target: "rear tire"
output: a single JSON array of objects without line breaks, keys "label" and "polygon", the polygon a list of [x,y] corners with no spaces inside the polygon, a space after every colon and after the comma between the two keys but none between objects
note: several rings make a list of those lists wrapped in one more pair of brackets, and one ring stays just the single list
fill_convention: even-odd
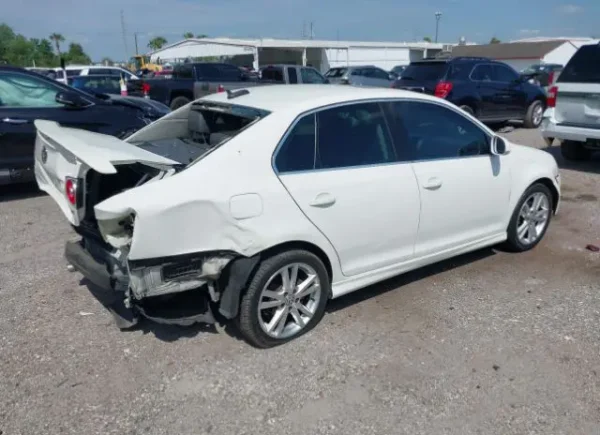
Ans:
[{"label": "rear tire", "polygon": [[330,283],[327,271],[323,263],[316,255],[304,250],[293,250],[279,253],[261,262],[246,291],[242,297],[239,316],[237,320],[239,329],[246,340],[258,348],[268,348],[283,344],[308,332],[316,326],[323,317],[330,292]]},{"label": "rear tire", "polygon": [[467,105],[462,105],[458,107],[470,115],[474,117],[476,117],[475,112],[475,110],[471,107]]},{"label": "rear tire", "polygon": [[561,153],[564,159],[570,161],[582,161],[590,159],[592,154],[591,150],[585,148],[581,142],[567,140],[563,140],[561,144]]},{"label": "rear tire", "polygon": [[529,107],[526,114],[524,121],[524,126],[527,128],[538,128],[541,123],[543,118],[544,106],[540,100],[535,100]]},{"label": "rear tire", "polygon": [[535,183],[527,189],[518,202],[513,212],[507,231],[507,238],[506,247],[513,252],[523,252],[532,249],[542,240],[551,221],[553,210],[553,197],[548,187],[541,183]]},{"label": "rear tire", "polygon": [[170,106],[171,110],[175,110],[186,105],[187,104],[191,101],[189,98],[183,96],[179,96],[179,97],[174,98],[171,102]]}]

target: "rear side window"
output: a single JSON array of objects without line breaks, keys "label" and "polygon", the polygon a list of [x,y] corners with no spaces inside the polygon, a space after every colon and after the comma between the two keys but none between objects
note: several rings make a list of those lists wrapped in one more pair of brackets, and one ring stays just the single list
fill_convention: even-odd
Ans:
[{"label": "rear side window", "polygon": [[[284,80],[283,69],[278,67],[270,67],[262,70],[261,74],[261,78],[264,80],[274,81],[279,82],[284,82]],[[289,71],[288,72],[292,69],[291,68],[287,70]]]},{"label": "rear side window", "polygon": [[402,74],[402,79],[411,79],[429,81],[437,81],[443,78],[446,74],[448,70],[448,64],[445,62],[426,62],[420,63],[411,63]]},{"label": "rear side window", "polygon": [[193,66],[191,65],[184,65],[177,67],[174,71],[174,75],[178,78],[192,79],[193,77]]},{"label": "rear side window", "polygon": [[394,162],[396,160],[389,132],[381,106],[377,103],[361,103],[332,108],[317,113],[317,142],[316,169],[324,169],[361,166]]},{"label": "rear side window", "polygon": [[[67,77],[72,77],[80,75],[82,71],[81,69],[74,69],[76,70],[71,69],[66,71]],[[89,72],[90,74],[92,73],[90,72]]]},{"label": "rear side window", "polygon": [[584,45],[576,52],[567,64],[556,82],[573,83],[600,83],[600,45]]},{"label": "rear side window", "polygon": [[220,78],[225,81],[240,81],[242,75],[240,69],[234,65],[224,64],[220,64],[215,66],[218,71]]},{"label": "rear side window", "polygon": [[493,70],[492,65],[488,64],[484,64],[482,65],[477,65],[473,70],[471,74],[471,79],[475,81],[479,81],[490,82],[493,80],[494,74]]},{"label": "rear side window", "polygon": [[315,168],[316,126],[316,115],[312,114],[304,117],[299,120],[292,129],[286,138],[278,152],[275,161],[275,166],[280,173],[311,170]]},{"label": "rear side window", "polygon": [[296,84],[298,83],[298,79],[297,72],[295,67],[289,67],[287,68],[289,83],[292,84]]}]

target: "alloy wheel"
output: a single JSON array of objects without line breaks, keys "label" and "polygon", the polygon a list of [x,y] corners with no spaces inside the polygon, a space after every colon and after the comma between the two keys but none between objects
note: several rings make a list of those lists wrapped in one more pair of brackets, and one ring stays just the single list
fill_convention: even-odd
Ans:
[{"label": "alloy wheel", "polygon": [[517,236],[519,241],[525,245],[530,245],[536,242],[543,233],[545,228],[548,223],[550,215],[550,203],[548,198],[543,192],[535,192],[528,197],[521,206],[517,226]]}]

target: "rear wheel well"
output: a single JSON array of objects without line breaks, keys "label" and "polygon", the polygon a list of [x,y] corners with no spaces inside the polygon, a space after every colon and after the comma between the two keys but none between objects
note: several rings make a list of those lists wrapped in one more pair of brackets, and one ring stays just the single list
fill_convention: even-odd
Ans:
[{"label": "rear wheel well", "polygon": [[553,205],[553,212],[556,212],[558,204],[559,197],[559,193],[553,182],[548,178],[542,178],[537,180],[531,185],[538,183],[545,185],[550,191],[552,195]]},{"label": "rear wheel well", "polygon": [[282,252],[297,249],[305,250],[312,253],[318,257],[324,264],[328,274],[330,282],[332,282],[332,276],[333,272],[331,263],[326,253],[320,248],[318,246],[308,242],[300,241],[290,241],[272,247],[260,253],[262,259],[275,255]]}]

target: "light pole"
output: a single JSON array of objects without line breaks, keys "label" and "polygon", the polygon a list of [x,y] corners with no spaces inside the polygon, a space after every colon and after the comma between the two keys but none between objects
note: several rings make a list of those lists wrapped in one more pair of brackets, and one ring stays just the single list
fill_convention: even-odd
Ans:
[{"label": "light pole", "polygon": [[439,22],[441,18],[442,14],[442,13],[438,11],[439,12],[435,12],[436,26],[435,37],[435,41],[437,44],[438,40]]}]

